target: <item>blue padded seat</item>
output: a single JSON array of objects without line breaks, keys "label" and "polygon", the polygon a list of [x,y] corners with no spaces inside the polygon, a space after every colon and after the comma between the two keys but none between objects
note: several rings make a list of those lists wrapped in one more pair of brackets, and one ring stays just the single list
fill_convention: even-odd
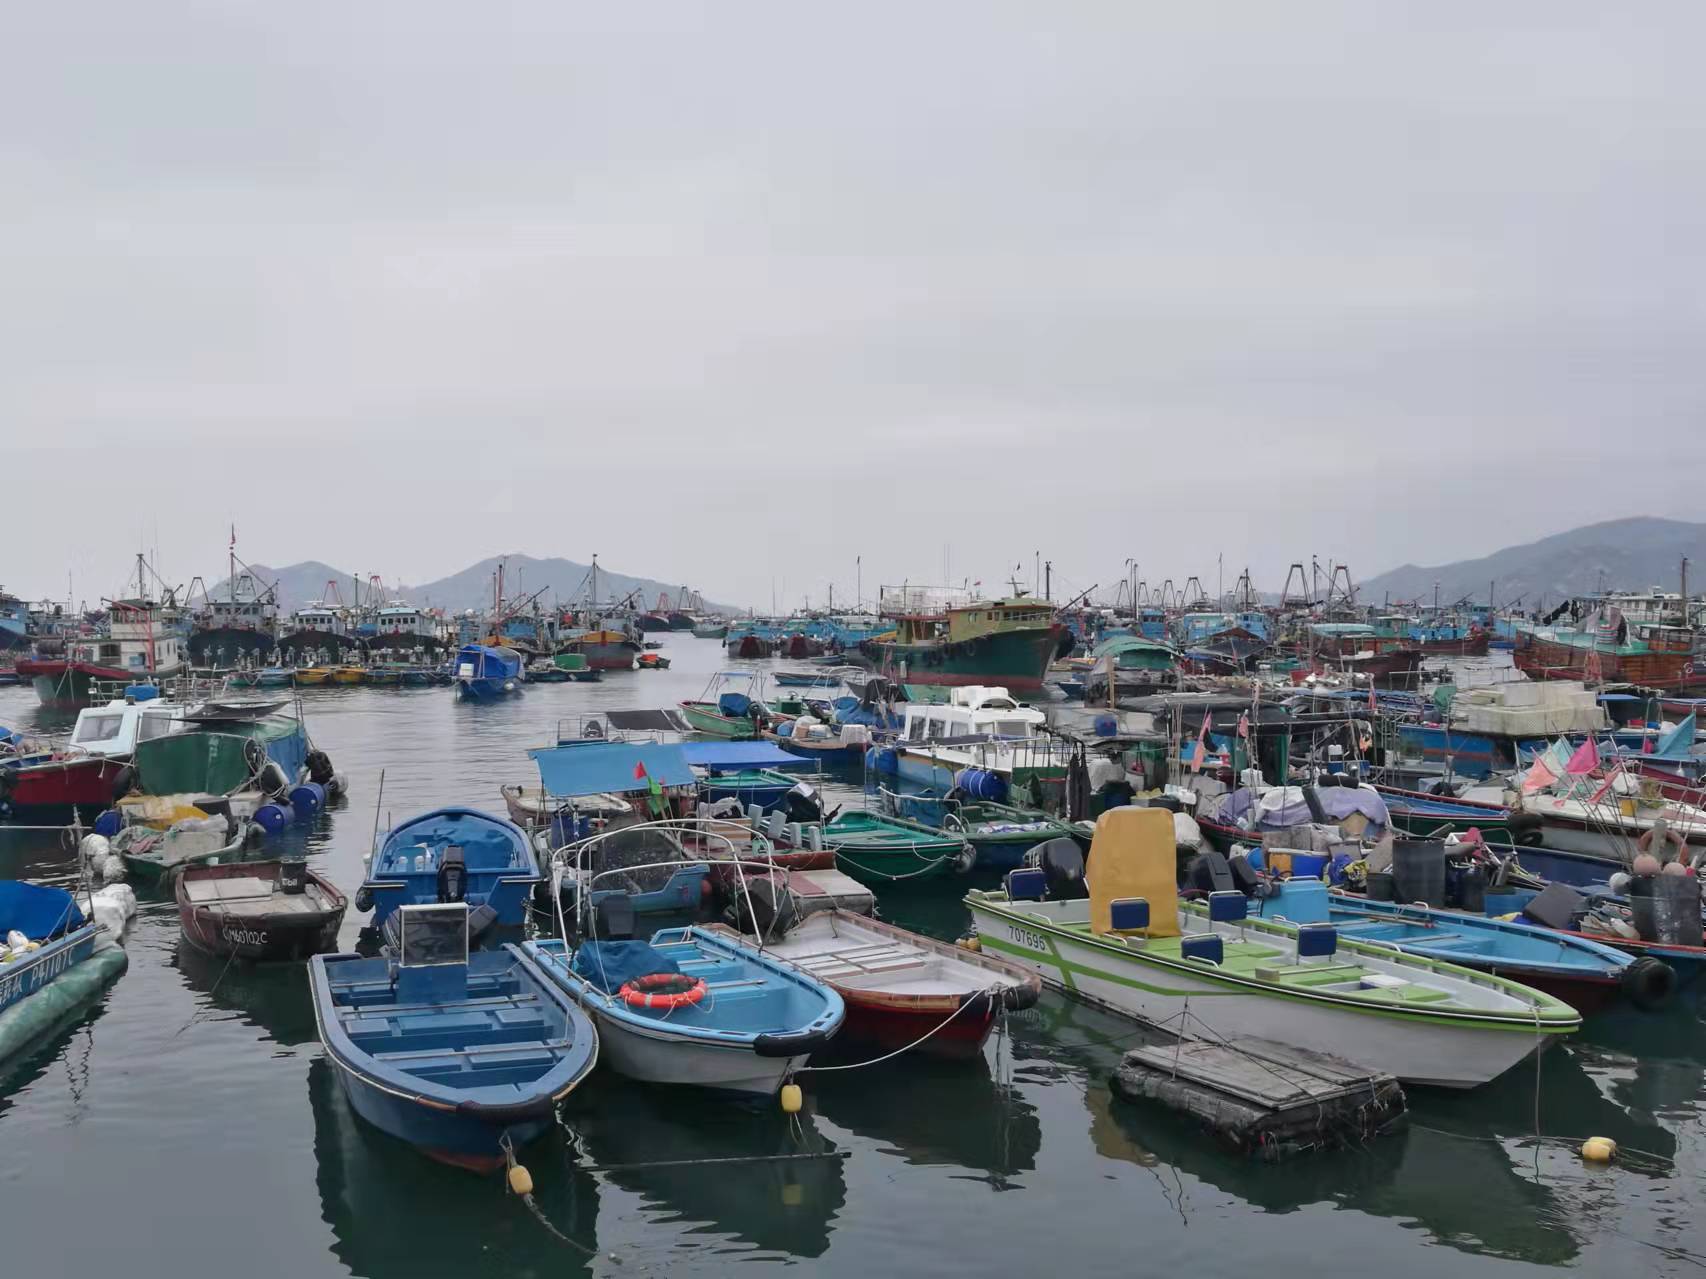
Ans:
[{"label": "blue padded seat", "polygon": [[1235,890],[1210,892],[1208,899],[1209,919],[1215,922],[1237,922],[1245,920],[1248,915],[1248,900],[1243,893]]},{"label": "blue padded seat", "polygon": [[1150,907],[1147,899],[1138,897],[1117,899],[1110,901],[1110,930],[1114,932],[1129,932],[1146,931],[1150,926]]},{"label": "blue padded seat", "polygon": [[1005,879],[1006,890],[1009,901],[1042,901],[1045,897],[1047,889],[1047,876],[1041,868],[1019,868],[1009,872]]},{"label": "blue padded seat", "polygon": [[1299,959],[1331,957],[1336,951],[1338,936],[1336,928],[1329,924],[1311,924],[1299,926],[1297,940],[1297,954]]},{"label": "blue padded seat", "polygon": [[1199,959],[1218,965],[1224,961],[1224,946],[1222,938],[1217,934],[1198,934],[1183,938],[1180,948],[1181,956],[1188,959]]}]

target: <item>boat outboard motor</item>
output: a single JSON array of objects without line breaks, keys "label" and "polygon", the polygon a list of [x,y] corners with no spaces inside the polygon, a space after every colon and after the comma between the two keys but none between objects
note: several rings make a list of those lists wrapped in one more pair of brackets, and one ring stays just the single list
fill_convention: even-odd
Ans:
[{"label": "boat outboard motor", "polygon": [[1036,862],[1044,872],[1047,886],[1046,895],[1048,900],[1057,901],[1085,899],[1088,895],[1085,879],[1085,864],[1082,851],[1074,839],[1063,836],[1045,842],[1032,851]]},{"label": "boat outboard motor", "polygon": [[437,888],[437,902],[446,904],[464,901],[466,889],[466,870],[464,848],[453,845],[445,849],[442,860],[437,870],[436,884]]},{"label": "boat outboard motor", "polygon": [[1188,887],[1205,893],[1236,890],[1237,886],[1226,857],[1218,851],[1206,848],[1193,859],[1187,872],[1186,881]]},{"label": "boat outboard motor", "polygon": [[814,787],[805,782],[800,782],[787,792],[783,801],[783,811],[788,822],[815,823],[823,820],[823,805]]},{"label": "boat outboard motor", "polygon": [[277,885],[281,892],[290,895],[300,895],[305,892],[307,881],[307,865],[304,859],[281,859]]},{"label": "boat outboard motor", "polygon": [[636,926],[636,914],[632,900],[627,893],[614,892],[599,899],[594,906],[594,912],[596,924],[595,935],[599,940],[629,940],[633,938]]}]

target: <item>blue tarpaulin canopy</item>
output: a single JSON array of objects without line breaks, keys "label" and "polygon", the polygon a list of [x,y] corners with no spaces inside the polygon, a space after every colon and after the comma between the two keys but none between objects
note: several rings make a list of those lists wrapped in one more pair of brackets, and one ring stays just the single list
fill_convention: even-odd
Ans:
[{"label": "blue tarpaulin canopy", "polygon": [[815,768],[814,761],[790,753],[770,741],[697,741],[682,744],[680,748],[689,763],[699,767],[727,771],[769,768],[782,770]]},{"label": "blue tarpaulin canopy", "polygon": [[14,880],[0,882],[0,939],[6,931],[17,930],[33,941],[44,941],[83,925],[83,917],[70,893],[60,888]]},{"label": "blue tarpaulin canopy", "polygon": [[[664,787],[691,786],[697,781],[680,745],[666,744],[591,743],[530,750],[539,769],[543,788],[548,796],[566,798],[603,793],[621,793],[649,790],[648,777]],[[643,764],[645,776],[636,776],[637,766]]]}]

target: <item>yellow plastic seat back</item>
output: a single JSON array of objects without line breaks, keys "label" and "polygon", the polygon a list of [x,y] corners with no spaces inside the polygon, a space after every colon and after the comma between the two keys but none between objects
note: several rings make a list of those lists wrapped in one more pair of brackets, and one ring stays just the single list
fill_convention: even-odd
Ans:
[{"label": "yellow plastic seat back", "polygon": [[1107,810],[1098,820],[1086,869],[1089,890],[1091,931],[1097,935],[1111,932],[1111,902],[1124,898],[1146,898],[1150,905],[1149,937],[1179,936],[1176,881],[1177,869],[1175,831],[1171,813],[1166,809],[1120,806]]}]

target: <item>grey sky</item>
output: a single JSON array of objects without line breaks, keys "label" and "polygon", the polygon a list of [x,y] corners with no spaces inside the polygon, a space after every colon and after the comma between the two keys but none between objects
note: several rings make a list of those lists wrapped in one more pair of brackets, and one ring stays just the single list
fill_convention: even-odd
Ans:
[{"label": "grey sky", "polygon": [[887,579],[996,578],[1040,549],[1071,586],[1116,582],[1132,554],[1155,580],[1250,565],[1271,590],[1294,558],[1338,556],[1364,577],[1408,559],[1435,563],[1621,513],[1697,516],[1706,437],[1701,428],[1706,10],[1691,4],[879,4],[875,5],[97,3],[14,6],[1,59],[0,489],[12,534],[0,552],[0,583],[26,594],[111,591],[139,544],[158,548],[169,579],[220,571],[230,521],[248,558],[278,565],[302,558],[422,582],[499,551],[569,555],[767,605],[773,579],[798,595]]}]

